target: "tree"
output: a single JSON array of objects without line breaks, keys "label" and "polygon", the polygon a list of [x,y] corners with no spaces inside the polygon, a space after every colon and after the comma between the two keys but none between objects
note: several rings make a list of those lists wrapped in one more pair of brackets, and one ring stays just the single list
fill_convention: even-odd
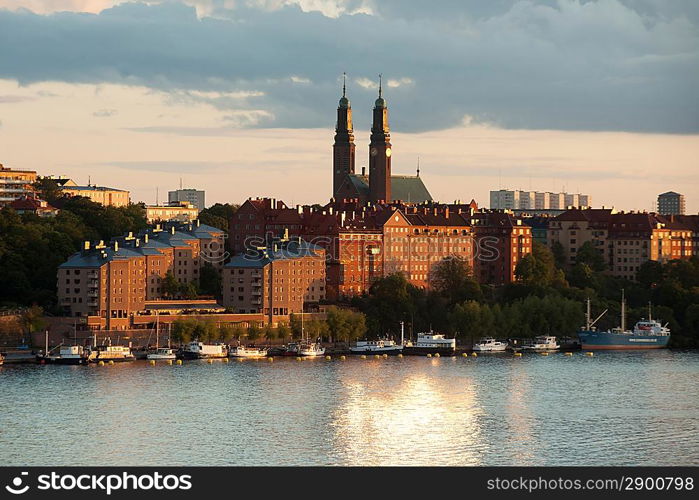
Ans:
[{"label": "tree", "polygon": [[581,264],[586,264],[593,272],[600,272],[605,270],[607,266],[603,255],[601,251],[595,247],[591,241],[585,241],[578,250],[576,254],[576,263]]},{"label": "tree", "polygon": [[20,324],[24,334],[30,334],[42,330],[46,327],[47,323],[43,318],[44,312],[42,308],[36,305],[34,305],[24,310],[20,316]]},{"label": "tree", "polygon": [[185,344],[191,341],[193,336],[194,331],[196,324],[195,320],[189,319],[182,319],[173,321],[172,331],[171,335],[173,340],[181,344]]},{"label": "tree", "polygon": [[266,324],[262,330],[262,335],[265,340],[269,343],[277,336],[276,329],[270,324]]},{"label": "tree", "polygon": [[222,295],[222,279],[221,272],[216,269],[211,263],[206,262],[200,271],[200,290],[203,295],[210,295],[220,299]]},{"label": "tree", "polygon": [[36,181],[33,184],[33,188],[38,194],[40,198],[53,205],[58,199],[64,196],[64,194],[61,189],[56,180],[46,177],[38,177]]},{"label": "tree", "polygon": [[179,284],[171,271],[167,271],[166,275],[162,282],[162,289],[165,296],[172,298],[176,297],[180,292],[180,284]]},{"label": "tree", "polygon": [[188,282],[179,284],[179,294],[182,298],[191,300],[197,298],[199,294],[198,288],[195,282],[192,281]]},{"label": "tree", "polygon": [[256,324],[252,324],[248,327],[247,332],[247,336],[248,340],[253,342],[260,338],[261,331],[260,327]]},{"label": "tree", "polygon": [[432,275],[432,285],[435,291],[441,294],[447,298],[451,305],[464,300],[478,300],[482,299],[482,293],[479,284],[473,277],[471,268],[465,260],[457,257],[453,257],[442,260],[434,269]]},{"label": "tree", "polygon": [[561,270],[565,270],[568,266],[568,259],[567,261],[565,250],[562,244],[558,241],[554,241],[554,242],[551,246],[551,251],[554,258],[554,262],[556,267]]},{"label": "tree", "polygon": [[302,321],[300,315],[292,313],[290,316],[290,323],[291,335],[293,339],[300,339],[302,335]]},{"label": "tree", "polygon": [[234,328],[230,325],[222,325],[219,329],[218,340],[226,344],[230,343],[234,337],[235,332]]},{"label": "tree", "polygon": [[290,335],[291,331],[289,325],[286,323],[279,323],[276,331],[278,340],[279,339],[283,341],[282,342],[286,340]]}]

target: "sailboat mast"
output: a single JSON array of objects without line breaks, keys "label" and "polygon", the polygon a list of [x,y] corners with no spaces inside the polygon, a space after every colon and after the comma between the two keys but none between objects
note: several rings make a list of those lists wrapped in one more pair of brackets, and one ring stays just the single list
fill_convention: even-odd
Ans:
[{"label": "sailboat mast", "polygon": [[590,331],[591,325],[591,302],[589,296],[587,299],[586,320],[586,330]]},{"label": "sailboat mast", "polygon": [[159,316],[157,310],[156,313],[156,323],[155,327],[156,339],[156,352],[159,347],[159,342],[158,338],[159,330]]},{"label": "sailboat mast", "polygon": [[402,320],[400,324],[401,326],[401,345],[405,344],[404,343],[404,323]]},{"label": "sailboat mast", "polygon": [[649,322],[650,321],[652,321],[652,304],[649,300],[648,305]]},{"label": "sailboat mast", "polygon": [[621,311],[621,331],[624,332],[626,331],[625,310],[625,294],[623,288],[622,290]]}]

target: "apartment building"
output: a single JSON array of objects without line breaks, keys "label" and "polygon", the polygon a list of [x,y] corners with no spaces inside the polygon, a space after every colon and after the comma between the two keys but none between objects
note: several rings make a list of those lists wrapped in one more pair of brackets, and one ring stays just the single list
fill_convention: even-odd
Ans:
[{"label": "apartment building", "polygon": [[223,304],[237,313],[262,313],[271,319],[275,316],[299,313],[326,299],[325,250],[321,247],[309,243],[297,237],[293,238],[287,236],[271,239],[267,244],[253,249],[249,249],[248,253],[235,256],[223,268]]},{"label": "apartment building", "polygon": [[189,202],[183,201],[181,202],[172,202],[165,205],[147,205],[145,208],[147,222],[151,224],[159,222],[186,222],[196,220],[199,214],[199,209]]},{"label": "apartment building", "polygon": [[131,315],[143,309],[145,301],[161,299],[164,295],[163,282],[168,273],[172,273],[178,283],[199,283],[201,269],[209,260],[209,248],[216,247],[216,257],[223,247],[224,235],[222,231],[196,222],[161,226],[136,234],[131,233],[113,239],[109,244],[85,242],[82,250],[74,254],[64,263],[59,266],[57,279],[59,304],[65,314],[76,317],[93,317],[92,326],[101,329],[127,329]]},{"label": "apartment building", "polygon": [[681,215],[685,214],[686,205],[685,196],[682,194],[671,191],[658,195],[657,204],[657,210],[660,215]]},{"label": "apartment building", "polygon": [[77,185],[74,181],[64,178],[57,178],[61,187],[61,192],[68,196],[78,196],[85,197],[96,203],[106,206],[122,207],[130,205],[130,191],[103,186],[93,185],[89,184],[85,186]]},{"label": "apartment building", "polygon": [[8,204],[20,198],[30,196],[34,193],[33,184],[37,179],[37,175],[36,171],[26,170],[19,170],[6,167],[0,164],[0,207]]},{"label": "apartment building", "polygon": [[590,241],[603,256],[608,268],[607,272],[613,276],[634,280],[641,265],[648,260],[663,262],[676,259],[686,259],[698,254],[699,216],[681,216],[665,217],[659,214],[642,212],[617,212],[612,209],[571,209],[549,221],[548,230],[548,242],[550,246],[559,243],[563,249],[567,261],[571,264],[575,263],[580,246]]},{"label": "apartment building", "polygon": [[192,205],[200,211],[206,208],[205,201],[205,191],[201,190],[191,189],[180,189],[168,192],[168,203],[175,203],[186,202]]},{"label": "apartment building", "polygon": [[[478,207],[473,200],[470,204],[457,203],[451,204],[426,203],[417,205],[395,202],[390,204],[365,202],[355,199],[345,199],[332,202],[324,207],[300,205],[293,210],[280,201],[268,199],[250,199],[242,205],[229,223],[231,246],[235,253],[245,252],[246,244],[263,241],[269,235],[277,235],[284,231],[325,248],[328,254],[327,267],[327,296],[329,300],[364,293],[377,278],[396,272],[403,273],[410,282],[418,287],[429,288],[436,265],[447,259],[457,257],[465,261],[475,269],[478,250],[474,237],[475,225],[479,233],[484,236],[491,224],[496,224],[491,238],[499,238],[504,234],[508,244],[496,252],[495,262],[489,262],[488,268],[493,270],[482,275],[497,284],[514,280],[512,259],[516,259],[531,251],[531,230],[512,214],[494,215],[476,217]],[[511,246],[513,234],[526,240],[513,253]]]}]

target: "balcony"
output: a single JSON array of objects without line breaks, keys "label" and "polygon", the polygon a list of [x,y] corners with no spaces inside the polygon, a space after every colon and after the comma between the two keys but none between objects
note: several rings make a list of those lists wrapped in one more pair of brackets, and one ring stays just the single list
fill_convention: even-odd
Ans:
[{"label": "balcony", "polygon": [[98,296],[98,291],[96,290],[89,290],[87,294],[87,296],[93,298],[97,298]]},{"label": "balcony", "polygon": [[251,303],[257,305],[261,305],[262,301],[261,299],[255,299],[251,301]]}]

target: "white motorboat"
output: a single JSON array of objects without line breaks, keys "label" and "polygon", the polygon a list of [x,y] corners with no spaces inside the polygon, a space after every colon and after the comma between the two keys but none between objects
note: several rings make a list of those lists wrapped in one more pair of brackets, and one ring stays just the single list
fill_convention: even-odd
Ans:
[{"label": "white motorboat", "polygon": [[176,360],[176,355],[175,350],[170,348],[157,348],[155,352],[150,352],[152,353],[147,354],[147,360]]},{"label": "white motorboat", "polygon": [[456,348],[456,340],[447,338],[442,334],[437,334],[433,332],[428,332],[424,333],[417,333],[417,342],[408,341],[404,347],[404,354],[415,355],[437,354],[451,356],[455,354]]},{"label": "white motorboat", "polygon": [[302,342],[298,347],[298,356],[306,357],[310,357],[323,356],[325,353],[325,349],[319,342],[313,343],[306,342]]},{"label": "white motorboat", "polygon": [[184,346],[182,353],[182,357],[185,359],[198,359],[221,358],[227,357],[227,351],[225,346],[220,344],[207,344],[197,341],[192,341]]},{"label": "white motorboat", "polygon": [[394,340],[385,339],[381,339],[379,340],[360,340],[355,343],[355,345],[350,347],[350,352],[353,354],[385,354],[392,355],[402,353],[403,349],[403,344],[397,344]]},{"label": "white motorboat", "polygon": [[508,342],[503,342],[495,339],[491,337],[486,337],[481,339],[478,343],[474,344],[472,350],[479,352],[501,352],[506,350],[508,346]]},{"label": "white motorboat", "polygon": [[251,359],[258,358],[263,358],[267,356],[268,350],[265,348],[250,346],[246,347],[241,345],[229,349],[228,353],[229,357],[238,358],[247,358]]},{"label": "white motorboat", "polygon": [[555,336],[537,336],[532,343],[526,344],[520,348],[524,351],[543,352],[554,351],[559,349],[560,347]]}]

